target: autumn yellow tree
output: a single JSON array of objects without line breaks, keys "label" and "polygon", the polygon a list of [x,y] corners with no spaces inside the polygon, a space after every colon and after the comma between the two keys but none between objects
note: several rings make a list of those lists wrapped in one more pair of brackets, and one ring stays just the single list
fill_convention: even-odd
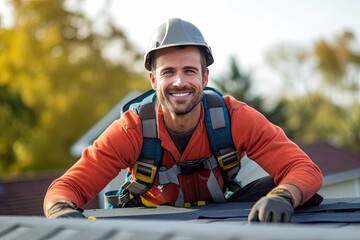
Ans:
[{"label": "autumn yellow tree", "polygon": [[285,84],[281,100],[286,106],[284,112],[286,121],[282,127],[296,140],[304,142],[323,141],[327,141],[341,146],[350,147],[360,152],[360,56],[359,45],[354,34],[349,31],[344,31],[330,40],[321,39],[315,42],[311,48],[307,48],[291,44],[281,44],[271,49],[267,54],[267,61],[281,76]]},{"label": "autumn yellow tree", "polygon": [[345,31],[338,35],[331,41],[320,40],[314,44],[314,52],[317,59],[317,68],[320,72],[323,80],[323,86],[327,91],[327,96],[337,105],[344,109],[342,119],[346,120],[346,129],[343,136],[343,140],[344,144],[348,145],[360,151],[360,48],[359,44],[354,33],[350,31]]},{"label": "autumn yellow tree", "polygon": [[[73,164],[74,159],[69,154],[69,148],[72,143],[124,96],[131,90],[149,88],[144,73],[136,69],[142,57],[127,39],[123,31],[115,26],[110,20],[104,21],[100,32],[94,29],[95,20],[88,19],[78,11],[73,12],[64,7],[64,2],[60,0],[52,1],[29,1],[13,0],[14,25],[7,29],[2,28],[0,32],[0,98],[1,102],[0,112],[4,114],[0,123],[0,132],[7,134],[0,138],[0,172],[6,173],[63,168]],[[112,47],[115,57],[111,59],[107,57],[105,51]],[[8,125],[14,121],[18,123]]]}]

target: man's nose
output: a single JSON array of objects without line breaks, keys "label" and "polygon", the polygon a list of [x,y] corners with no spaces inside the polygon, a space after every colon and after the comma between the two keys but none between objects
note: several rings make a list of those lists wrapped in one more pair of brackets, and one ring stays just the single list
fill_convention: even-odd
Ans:
[{"label": "man's nose", "polygon": [[178,73],[175,77],[175,80],[173,84],[178,87],[181,87],[185,85],[185,79],[182,73]]}]

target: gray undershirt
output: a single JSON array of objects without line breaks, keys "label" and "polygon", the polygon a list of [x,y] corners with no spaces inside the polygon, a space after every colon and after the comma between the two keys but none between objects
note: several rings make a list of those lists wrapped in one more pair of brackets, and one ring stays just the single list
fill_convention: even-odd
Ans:
[{"label": "gray undershirt", "polygon": [[183,153],[193,133],[195,129],[196,128],[194,128],[189,131],[181,133],[176,133],[172,131],[169,129],[167,129],[171,137],[181,155]]}]

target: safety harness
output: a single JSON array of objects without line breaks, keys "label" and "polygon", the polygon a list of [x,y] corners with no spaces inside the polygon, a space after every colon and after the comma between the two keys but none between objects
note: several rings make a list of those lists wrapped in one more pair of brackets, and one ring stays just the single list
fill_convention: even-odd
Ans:
[{"label": "safety harness", "polygon": [[182,163],[174,163],[173,167],[167,168],[161,165],[163,151],[157,129],[157,101],[155,92],[151,90],[132,100],[123,107],[122,112],[131,109],[137,113],[140,117],[142,124],[143,143],[140,156],[133,167],[133,173],[128,172],[125,183],[121,186],[119,190],[109,191],[105,193],[105,208],[115,208],[132,206],[129,202],[135,199],[143,206],[154,206],[141,196],[151,188],[157,175],[158,184],[167,184],[171,183],[179,185],[179,191],[175,206],[189,206],[194,203],[184,203],[184,196],[179,183],[178,175],[185,174],[189,174],[206,169],[210,170],[210,174],[207,183],[207,187],[212,197],[215,202],[226,202],[225,192],[221,188],[214,174],[213,169],[220,167],[225,186],[229,192],[235,191],[239,188],[239,184],[236,179],[236,175],[240,169],[240,158],[236,150],[233,145],[230,122],[230,118],[226,104],[221,94],[213,88],[208,87],[204,89],[202,101],[204,107],[205,117],[205,123],[210,144],[213,154],[211,157]]}]

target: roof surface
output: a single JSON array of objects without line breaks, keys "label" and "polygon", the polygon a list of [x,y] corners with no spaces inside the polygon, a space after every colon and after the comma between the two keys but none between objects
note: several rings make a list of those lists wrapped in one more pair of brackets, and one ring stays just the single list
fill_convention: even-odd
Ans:
[{"label": "roof surface", "polygon": [[96,216],[97,220],[67,219],[56,219],[48,220],[42,217],[18,217],[0,216],[0,239],[31,239],[35,240],[46,239],[87,239],[92,240],[99,239],[164,240],[169,239],[174,240],[225,239],[234,240],[238,239],[247,240],[268,239],[286,240],[299,239],[317,239],[321,240],[344,239],[359,239],[360,233],[360,198],[352,198],[350,199],[325,199],[321,205],[316,207],[297,210],[293,218],[293,222],[288,224],[248,224],[246,220],[249,211],[253,203],[237,203],[211,204],[199,207],[185,208],[162,206],[154,208],[131,208],[106,210],[102,209],[88,210],[84,212],[86,216]]}]

